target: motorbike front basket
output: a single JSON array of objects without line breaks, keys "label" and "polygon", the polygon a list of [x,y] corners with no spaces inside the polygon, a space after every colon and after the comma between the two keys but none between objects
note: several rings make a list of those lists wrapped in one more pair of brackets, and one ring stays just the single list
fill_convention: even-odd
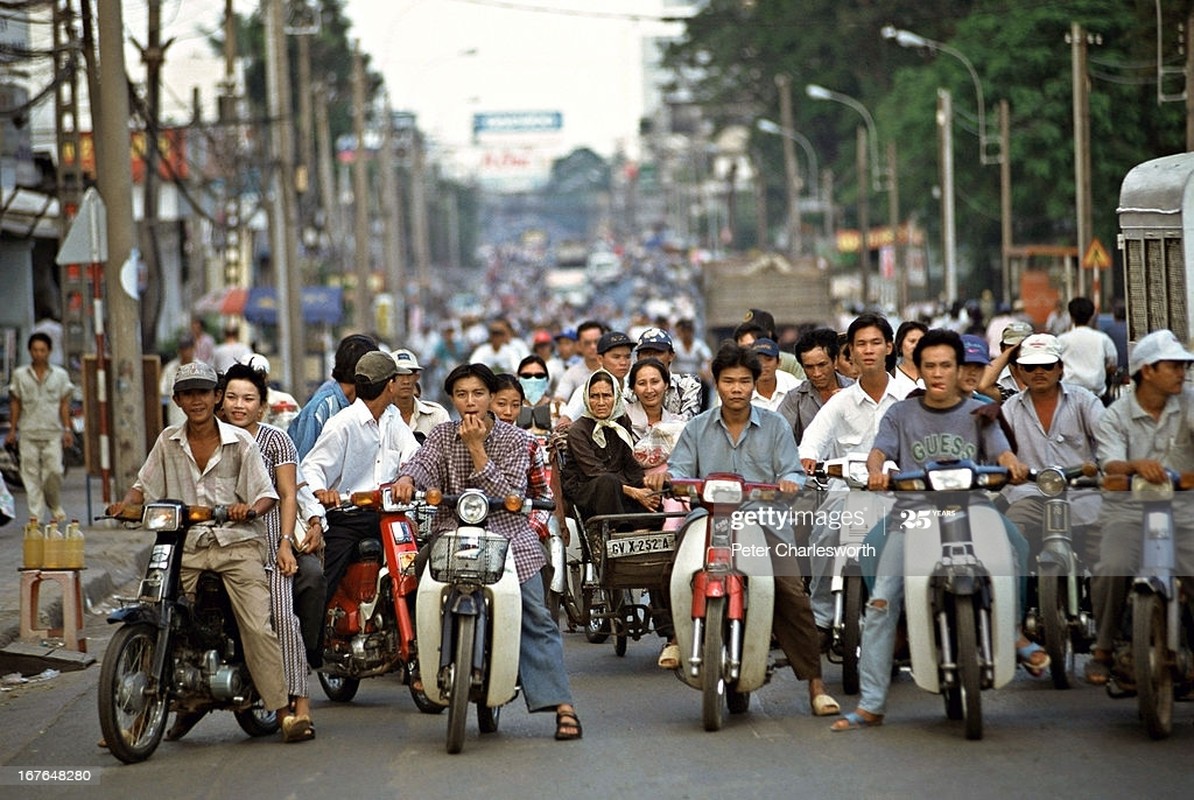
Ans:
[{"label": "motorbike front basket", "polygon": [[456,532],[448,532],[437,537],[432,544],[429,566],[433,580],[445,583],[472,583],[484,585],[495,583],[502,578],[510,540],[500,534],[482,533],[461,534]]}]

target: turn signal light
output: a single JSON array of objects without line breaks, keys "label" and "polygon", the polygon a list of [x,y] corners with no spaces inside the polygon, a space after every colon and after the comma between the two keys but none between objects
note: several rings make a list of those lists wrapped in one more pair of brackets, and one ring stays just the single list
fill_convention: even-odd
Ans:
[{"label": "turn signal light", "polygon": [[362,508],[372,508],[381,506],[381,495],[380,490],[369,490],[365,491],[355,491],[350,494],[350,501],[352,505]]},{"label": "turn signal light", "polygon": [[1194,488],[1194,473],[1188,472],[1180,475],[1178,482],[1178,488],[1181,490],[1188,490]]},{"label": "turn signal light", "polygon": [[443,493],[441,489],[435,488],[430,488],[424,494],[424,499],[427,504],[434,506],[438,506],[443,501]]},{"label": "turn signal light", "polygon": [[513,513],[517,513],[522,510],[523,501],[520,496],[511,494],[512,495],[506,495],[503,500],[503,505],[506,510]]}]

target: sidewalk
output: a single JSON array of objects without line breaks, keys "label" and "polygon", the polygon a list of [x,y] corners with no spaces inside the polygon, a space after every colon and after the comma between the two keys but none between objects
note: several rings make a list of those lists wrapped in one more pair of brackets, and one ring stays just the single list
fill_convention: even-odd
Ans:
[{"label": "sidewalk", "polygon": [[[121,587],[140,576],[148,558],[152,537],[139,530],[129,530],[87,520],[87,486],[85,471],[80,467],[70,469],[63,483],[63,505],[69,516],[80,520],[86,540],[83,582],[88,622],[94,617],[106,615],[109,609],[104,602]],[[16,502],[16,518],[0,530],[0,649],[19,637],[20,572],[23,556],[23,531],[28,515],[24,491],[10,487]],[[41,610],[43,619],[49,619],[55,626],[61,622],[61,601],[53,587],[46,587],[42,593]],[[102,514],[103,507],[98,478],[91,481],[92,514]]]}]

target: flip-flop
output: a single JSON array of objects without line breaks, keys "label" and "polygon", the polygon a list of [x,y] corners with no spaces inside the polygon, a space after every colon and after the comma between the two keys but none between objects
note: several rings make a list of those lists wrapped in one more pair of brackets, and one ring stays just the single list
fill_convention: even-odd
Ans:
[{"label": "flip-flop", "polygon": [[1084,668],[1084,677],[1087,683],[1097,686],[1103,686],[1107,685],[1111,678],[1111,663],[1107,661],[1099,660],[1091,658],[1086,664]]},{"label": "flip-flop", "polygon": [[659,668],[666,670],[674,670],[680,667],[680,650],[677,643],[672,642],[668,642],[662,649],[657,662]]},{"label": "flip-flop", "polygon": [[583,731],[577,714],[574,710],[563,711],[557,710],[556,715],[556,728],[555,739],[560,741],[577,740],[582,738]]},{"label": "flip-flop", "polygon": [[313,738],[311,731],[311,719],[306,715],[287,715],[283,720],[281,725],[284,742],[291,743],[305,741]]},{"label": "flip-flop", "polygon": [[812,699],[811,704],[813,714],[820,717],[836,715],[840,713],[840,706],[836,700],[831,696],[823,693],[816,696]]},{"label": "flip-flop", "polygon": [[[1051,664],[1051,660],[1046,651],[1039,644],[1030,641],[1028,645],[1016,648],[1017,660],[1032,677],[1042,677]],[[1043,659],[1035,661],[1031,660],[1039,653],[1043,655]]]},{"label": "flip-flop", "polygon": [[881,726],[883,723],[883,717],[881,716],[874,719],[867,719],[856,712],[849,712],[845,714],[830,727],[831,732],[838,732],[849,731]]}]

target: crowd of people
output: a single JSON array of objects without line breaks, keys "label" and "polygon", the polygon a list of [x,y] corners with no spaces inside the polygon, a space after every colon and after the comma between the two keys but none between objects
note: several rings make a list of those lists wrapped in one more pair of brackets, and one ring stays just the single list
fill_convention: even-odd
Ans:
[{"label": "crowd of people", "polygon": [[[549,497],[547,442],[566,451],[560,479],[565,501],[584,516],[658,511],[665,480],[726,471],[796,491],[819,462],[851,453],[867,454],[872,488],[886,486],[885,461],[910,469],[941,453],[973,453],[1008,468],[1015,483],[1002,502],[1022,576],[1040,542],[1042,496],[1023,480],[1029,469],[1092,460],[1104,470],[1155,477],[1160,469],[1194,469],[1194,391],[1182,379],[1194,356],[1166,330],[1143,337],[1125,362],[1115,339],[1092,327],[1094,304],[1078,297],[1066,308],[1071,329],[1056,336],[1003,309],[985,327],[974,314],[904,322],[896,329],[880,314],[860,313],[841,331],[821,326],[778,332],[771,314],[754,308],[715,353],[698,334],[693,318],[639,315],[622,331],[595,317],[572,324],[527,328],[525,340],[508,317],[423,327],[393,351],[368,334],[349,334],[338,344],[329,378],[301,405],[268,383],[269,361],[242,344],[233,325],[216,345],[197,319],[163,374],[162,395],[171,399],[170,423],[122,503],[166,497],[232,505],[234,524],[207,539],[184,559],[184,579],[193,581],[199,569],[216,568],[245,593],[237,608],[254,678],[269,707],[278,709],[287,742],[313,738],[307,669],[319,667],[322,614],[358,541],[379,536],[377,517],[336,509],[338,494],[396,482],[401,499],[429,487]],[[582,728],[569,689],[559,629],[546,615],[539,575],[547,518],[496,511],[491,524],[511,538],[523,591],[523,687],[529,711],[556,711],[556,739],[579,739]],[[814,715],[839,714],[819,669],[832,617],[827,560],[813,559],[807,579],[777,579],[775,634],[798,678],[807,681]],[[902,585],[899,542],[883,548],[862,638],[862,700],[833,730],[873,727],[884,719]],[[1100,639],[1085,676],[1095,684],[1110,677],[1112,624],[1124,596],[1116,576],[1131,574],[1133,551],[1119,538],[1098,536],[1099,493],[1089,491],[1074,498],[1075,517],[1095,571]],[[1044,649],[1020,635],[1017,658],[1035,676],[1049,667]],[[675,670],[681,657],[663,613],[659,667]],[[776,536],[832,544],[835,530],[776,530]],[[29,422],[32,375],[13,386]],[[45,436],[29,435],[31,451],[67,434],[47,422]],[[29,341],[35,368],[47,374],[41,339]],[[180,737],[199,720],[180,714],[169,736]],[[1182,549],[1182,573],[1194,575],[1194,560]],[[434,521],[437,533],[452,523],[443,511]],[[54,416],[56,395],[44,401],[47,421]],[[1125,373],[1133,384],[1113,405]]]}]

